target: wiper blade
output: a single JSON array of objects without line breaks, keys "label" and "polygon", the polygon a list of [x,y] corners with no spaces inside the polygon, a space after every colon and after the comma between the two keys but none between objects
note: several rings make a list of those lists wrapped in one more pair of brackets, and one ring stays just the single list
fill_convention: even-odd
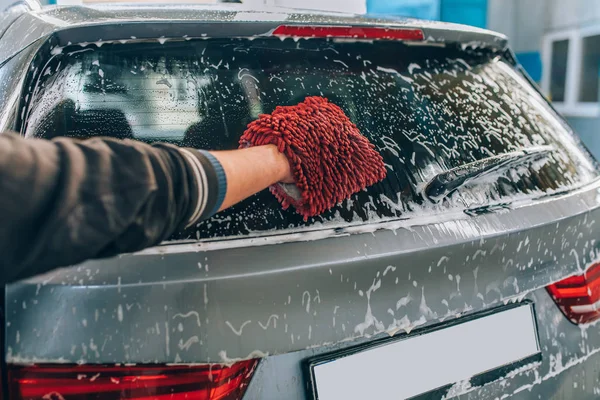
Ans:
[{"label": "wiper blade", "polygon": [[437,202],[446,197],[459,188],[467,183],[475,181],[480,178],[499,171],[508,170],[517,166],[543,159],[556,150],[553,146],[539,146],[502,154],[475,161],[452,169],[437,175],[426,184],[424,191],[425,196],[433,202]]}]

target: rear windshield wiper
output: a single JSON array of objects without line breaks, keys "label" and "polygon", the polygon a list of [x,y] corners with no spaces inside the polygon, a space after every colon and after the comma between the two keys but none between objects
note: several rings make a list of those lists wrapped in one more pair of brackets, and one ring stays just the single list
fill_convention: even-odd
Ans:
[{"label": "rear windshield wiper", "polygon": [[446,197],[460,187],[467,183],[472,182],[478,179],[493,173],[501,172],[508,169],[545,158],[556,149],[552,146],[538,146],[502,154],[475,161],[452,169],[437,175],[429,181],[424,190],[425,197],[434,202],[437,202]]}]

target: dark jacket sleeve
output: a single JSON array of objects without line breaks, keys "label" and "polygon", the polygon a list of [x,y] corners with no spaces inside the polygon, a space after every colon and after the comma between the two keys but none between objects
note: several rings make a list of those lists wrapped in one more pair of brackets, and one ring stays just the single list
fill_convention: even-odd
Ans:
[{"label": "dark jacket sleeve", "polygon": [[71,265],[88,259],[106,257],[120,253],[136,251],[159,243],[200,216],[206,216],[206,210],[214,208],[216,203],[215,172],[201,153],[163,144],[152,146],[128,140],[94,139],[79,141],[63,138],[51,141],[41,140],[26,140],[14,134],[0,134],[0,250],[1,284],[46,272],[57,267]]}]

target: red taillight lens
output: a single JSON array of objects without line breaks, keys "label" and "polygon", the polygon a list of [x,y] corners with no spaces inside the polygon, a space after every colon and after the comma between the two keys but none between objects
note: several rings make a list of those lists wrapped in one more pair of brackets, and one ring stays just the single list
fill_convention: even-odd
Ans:
[{"label": "red taillight lens", "polygon": [[48,366],[16,367],[9,370],[10,399],[37,400],[116,400],[123,399],[150,400],[237,400],[241,399],[248,385],[257,364],[256,359],[236,363],[230,367],[213,365],[191,366]]},{"label": "red taillight lens", "polygon": [[583,275],[573,276],[548,286],[548,291],[566,317],[573,322],[579,324],[589,323],[600,318],[600,264],[593,264]]},{"label": "red taillight lens", "polygon": [[418,29],[390,28],[378,27],[354,26],[323,26],[313,25],[309,26],[305,25],[282,25],[273,30],[273,35],[278,36],[290,36],[311,38],[344,38],[367,39],[396,40],[424,40],[423,30]]}]

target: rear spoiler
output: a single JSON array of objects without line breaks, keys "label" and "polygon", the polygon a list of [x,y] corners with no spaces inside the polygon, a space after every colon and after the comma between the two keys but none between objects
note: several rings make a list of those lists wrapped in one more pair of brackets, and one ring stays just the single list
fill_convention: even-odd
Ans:
[{"label": "rear spoiler", "polygon": [[[161,38],[177,40],[196,38],[232,38],[281,36],[300,37],[325,37],[364,40],[403,40],[410,43],[431,44],[458,43],[465,47],[483,47],[501,51],[507,48],[507,39],[504,35],[478,28],[454,24],[406,19],[397,20],[358,16],[330,16],[326,19],[316,15],[247,12],[227,10],[208,12],[203,8],[167,9],[161,11],[151,8],[141,10],[153,17],[139,18],[134,8],[110,10],[81,7],[63,7],[55,17],[56,8],[34,13],[28,12],[21,16],[19,25],[31,27],[24,37],[22,29],[8,29],[4,40],[12,45],[0,47],[0,64],[34,42],[52,36],[56,38],[53,45],[63,47],[69,44],[135,40],[148,40]],[[69,15],[65,20],[59,19],[58,15]],[[27,0],[34,7],[38,0]]]}]

